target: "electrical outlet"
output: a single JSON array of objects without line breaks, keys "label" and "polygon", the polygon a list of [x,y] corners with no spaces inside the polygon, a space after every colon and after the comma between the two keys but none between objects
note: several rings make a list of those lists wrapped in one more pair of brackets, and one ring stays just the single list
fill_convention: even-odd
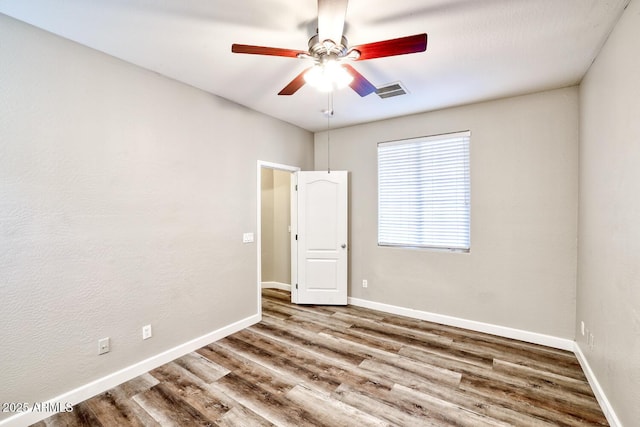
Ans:
[{"label": "electrical outlet", "polygon": [[97,354],[101,355],[109,352],[110,350],[110,337],[105,337],[107,338],[103,338],[98,341],[99,349],[99,353]]},{"label": "electrical outlet", "polygon": [[254,233],[248,232],[250,233],[243,233],[243,243],[250,243],[254,242]]},{"label": "electrical outlet", "polygon": [[369,287],[368,286],[368,281],[365,279],[363,279],[362,283],[362,287],[365,288]]},{"label": "electrical outlet", "polygon": [[144,325],[142,329],[142,335],[143,341],[152,337],[152,329],[151,325]]}]

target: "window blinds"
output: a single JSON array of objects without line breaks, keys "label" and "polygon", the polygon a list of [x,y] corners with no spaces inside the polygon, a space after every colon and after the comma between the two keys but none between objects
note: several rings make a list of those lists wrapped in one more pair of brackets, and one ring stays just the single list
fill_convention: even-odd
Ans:
[{"label": "window blinds", "polygon": [[378,144],[378,244],[386,246],[425,247],[468,251],[470,247],[470,180],[469,149],[470,131],[382,143]]}]

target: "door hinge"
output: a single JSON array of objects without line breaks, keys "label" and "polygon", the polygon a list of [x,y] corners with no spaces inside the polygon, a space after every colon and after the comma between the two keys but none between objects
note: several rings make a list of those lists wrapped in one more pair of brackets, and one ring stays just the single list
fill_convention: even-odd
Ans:
[{"label": "door hinge", "polygon": [[296,183],[295,187],[295,191],[298,191],[298,186]]},{"label": "door hinge", "polygon": [[296,282],[295,286],[296,290],[298,289],[298,285]]},{"label": "door hinge", "polygon": [[298,238],[298,234],[295,235],[295,239],[297,242]]}]

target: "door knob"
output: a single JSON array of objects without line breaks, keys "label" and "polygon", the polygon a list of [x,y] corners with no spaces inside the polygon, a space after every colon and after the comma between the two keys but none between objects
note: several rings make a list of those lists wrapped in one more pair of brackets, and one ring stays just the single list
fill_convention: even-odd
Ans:
[{"label": "door knob", "polygon": [[341,246],[341,248],[345,249],[346,248],[346,244],[343,243]]}]

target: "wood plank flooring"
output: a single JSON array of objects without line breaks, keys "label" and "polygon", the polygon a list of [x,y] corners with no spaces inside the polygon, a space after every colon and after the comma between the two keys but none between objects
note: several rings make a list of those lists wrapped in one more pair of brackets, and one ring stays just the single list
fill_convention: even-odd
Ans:
[{"label": "wood plank flooring", "polygon": [[262,322],[194,352],[75,406],[73,412],[59,414],[40,422],[36,426],[434,426],[607,426],[607,422],[574,355],[564,351],[351,306],[343,307],[298,306],[291,304],[289,292],[264,289]]}]

